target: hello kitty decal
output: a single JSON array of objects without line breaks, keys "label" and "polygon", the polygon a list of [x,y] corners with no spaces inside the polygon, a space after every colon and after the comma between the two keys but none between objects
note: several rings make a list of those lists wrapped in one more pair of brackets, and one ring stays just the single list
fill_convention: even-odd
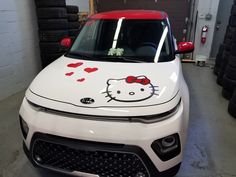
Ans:
[{"label": "hello kitty decal", "polygon": [[106,97],[110,99],[107,102],[113,101],[112,100],[120,102],[138,102],[146,100],[157,94],[158,90],[158,86],[154,86],[151,82],[152,81],[145,76],[136,76],[138,77],[132,76],[128,76],[128,77],[120,79],[109,79],[107,82],[107,86],[106,91],[101,94],[107,94]]}]

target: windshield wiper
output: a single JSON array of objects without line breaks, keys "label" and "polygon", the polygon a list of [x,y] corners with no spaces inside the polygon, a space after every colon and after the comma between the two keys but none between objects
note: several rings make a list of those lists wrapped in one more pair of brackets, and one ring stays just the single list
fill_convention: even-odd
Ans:
[{"label": "windshield wiper", "polygon": [[141,61],[136,59],[134,59],[138,57],[126,56],[99,56],[99,58],[106,59],[116,59],[125,61],[129,62],[133,62],[142,63],[146,61],[144,60],[142,61],[141,59]]},{"label": "windshield wiper", "polygon": [[84,53],[73,52],[69,52],[68,54],[69,56],[73,56],[77,58],[80,58],[81,57],[86,59],[98,61],[96,60],[98,59],[90,55],[82,54]]}]

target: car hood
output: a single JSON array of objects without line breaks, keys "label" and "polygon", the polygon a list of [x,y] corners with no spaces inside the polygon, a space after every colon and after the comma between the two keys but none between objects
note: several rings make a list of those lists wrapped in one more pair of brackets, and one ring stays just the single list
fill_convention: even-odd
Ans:
[{"label": "car hood", "polygon": [[130,63],[108,62],[102,62],[83,60],[68,58],[63,56],[44,69],[34,80],[30,86],[28,92],[30,92],[38,97],[62,104],[67,104],[78,107],[95,108],[103,107],[110,108],[142,107],[162,104],[172,100],[177,94],[179,90],[180,74],[180,63],[178,59],[170,62],[160,63]]}]

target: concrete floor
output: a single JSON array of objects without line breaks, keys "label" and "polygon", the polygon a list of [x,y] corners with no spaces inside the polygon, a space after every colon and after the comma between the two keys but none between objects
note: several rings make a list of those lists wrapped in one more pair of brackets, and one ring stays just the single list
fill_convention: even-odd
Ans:
[{"label": "concrete floor", "polygon": [[[186,80],[189,86],[191,97],[191,102],[190,121],[188,142],[187,142],[184,160],[180,171],[177,177],[236,177],[236,120],[229,116],[227,112],[227,106],[228,102],[221,95],[221,89],[215,82],[215,77],[212,73],[211,69],[207,67],[202,68],[194,66],[193,64],[184,64],[183,68]],[[22,92],[0,102],[0,177],[68,177],[67,175],[63,175],[36,169],[29,163],[24,154],[21,145],[22,141],[18,121],[18,112],[24,93]]]}]

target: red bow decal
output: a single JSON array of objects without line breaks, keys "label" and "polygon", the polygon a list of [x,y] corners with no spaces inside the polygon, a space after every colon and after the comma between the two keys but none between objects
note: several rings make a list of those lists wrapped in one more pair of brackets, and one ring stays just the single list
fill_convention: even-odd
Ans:
[{"label": "red bow decal", "polygon": [[147,85],[150,84],[150,81],[147,77],[143,76],[136,77],[134,76],[129,76],[126,78],[126,82],[129,83],[139,83],[143,85]]}]

